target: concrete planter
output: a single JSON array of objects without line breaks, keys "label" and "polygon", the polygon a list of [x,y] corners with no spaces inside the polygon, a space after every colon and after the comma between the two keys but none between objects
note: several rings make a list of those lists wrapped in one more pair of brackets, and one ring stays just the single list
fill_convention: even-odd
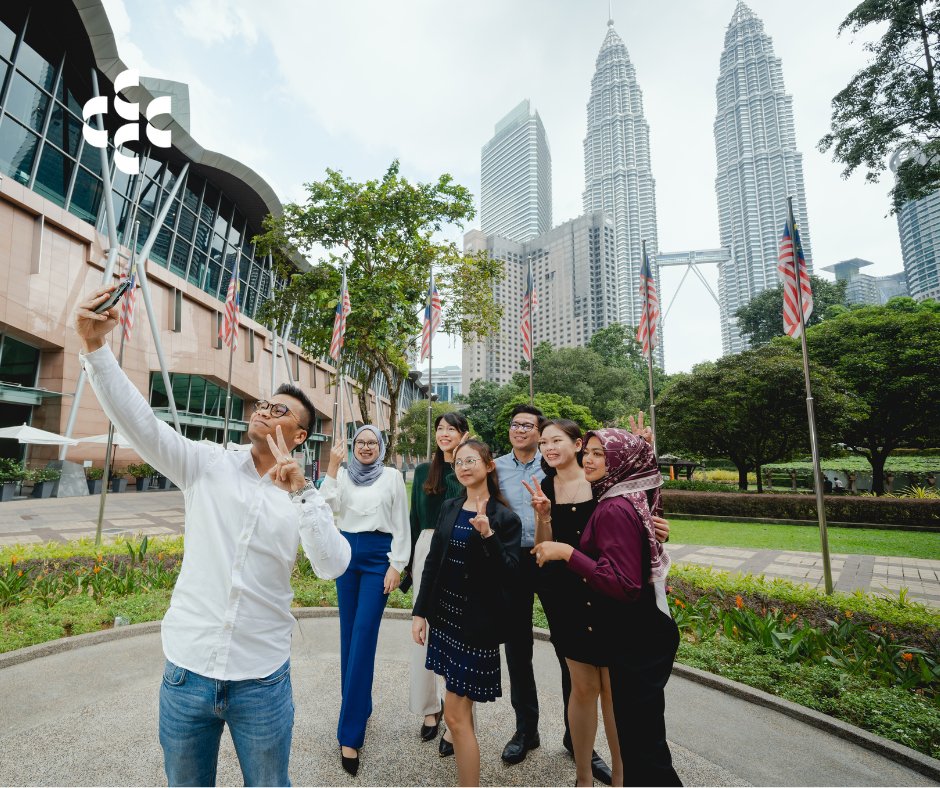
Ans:
[{"label": "concrete planter", "polygon": [[173,486],[171,481],[168,477],[161,476],[156,479],[156,488],[159,490],[170,490]]},{"label": "concrete planter", "polygon": [[4,482],[0,488],[0,502],[12,500],[15,497],[17,488],[18,482]]},{"label": "concrete planter", "polygon": [[127,479],[122,477],[116,477],[111,479],[111,493],[122,493],[126,491],[127,487]]},{"label": "concrete planter", "polygon": [[88,478],[86,481],[88,489],[89,494],[99,494],[102,492],[103,480],[101,479],[92,480]]},{"label": "concrete planter", "polygon": [[142,478],[136,478],[136,487],[137,491],[141,492],[149,490],[150,480],[149,476]]},{"label": "concrete planter", "polygon": [[43,481],[41,482],[36,482],[33,486],[32,497],[37,498],[50,498],[56,485],[56,481]]}]

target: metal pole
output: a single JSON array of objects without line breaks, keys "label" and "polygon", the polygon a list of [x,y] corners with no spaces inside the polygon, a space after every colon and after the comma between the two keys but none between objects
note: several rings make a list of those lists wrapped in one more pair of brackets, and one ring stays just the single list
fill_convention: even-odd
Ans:
[{"label": "metal pole", "polygon": [[[654,376],[653,361],[653,354],[654,334],[650,320],[649,301],[649,286],[647,282],[644,288],[644,304],[643,306],[646,318],[648,330],[648,348],[649,348],[647,360],[648,366],[648,375],[650,406],[650,427],[652,432],[653,440],[652,444],[654,455],[658,455],[657,448],[654,393],[653,374]],[[645,239],[642,243],[642,254],[644,262],[647,262],[646,245]]]},{"label": "metal pole", "polygon": [[153,308],[148,279],[146,272],[146,261],[169,212],[172,203],[185,179],[189,166],[187,161],[175,182],[170,192],[166,197],[148,237],[138,256],[142,264],[138,266],[138,271],[140,286],[151,329],[153,341],[160,366],[163,380],[168,396],[168,401],[172,419],[177,432],[181,434],[181,429],[168,370],[164,355],[160,338],[160,331]]},{"label": "metal pole", "polygon": [[287,343],[292,330],[296,304],[292,308],[290,317],[285,327],[284,337],[281,341],[281,345],[283,353],[283,358],[287,372],[288,382],[294,386],[296,383],[290,364],[289,353],[287,347]]},{"label": "metal pole", "polygon": [[[107,441],[102,480],[103,480],[101,496],[99,502],[99,510],[96,528],[95,545],[101,545],[103,523],[107,494],[111,476],[110,467],[113,447],[114,425],[109,419],[108,437]],[[127,269],[129,275],[133,272],[136,256],[136,242],[139,229],[139,221],[134,221],[131,238],[131,252]],[[126,333],[122,325],[121,330],[118,360],[119,369],[123,367],[123,361],[126,338]]]},{"label": "metal pole", "polygon": [[[276,328],[276,319],[273,319],[271,326],[271,338],[272,356],[271,367],[270,390],[272,396],[276,385],[276,363],[278,344],[278,336]],[[273,261],[273,253],[268,254],[271,296],[272,300],[274,298],[275,284]]]},{"label": "metal pole", "polygon": [[535,350],[534,333],[534,296],[535,292],[534,283],[532,272],[532,262],[530,257],[528,261],[528,285],[529,293],[528,297],[529,301],[528,305],[529,315],[530,345],[529,374],[529,404],[534,406],[534,354]]},{"label": "metal pole", "polygon": [[806,336],[800,268],[799,264],[801,247],[797,242],[797,231],[793,212],[792,197],[788,197],[788,220],[793,236],[793,264],[795,276],[798,309],[801,331],[801,345],[806,394],[806,400],[814,478],[824,575],[825,592],[830,595],[833,591],[833,586],[827,529],[823,482],[814,409],[814,402],[812,397]]},{"label": "metal pole", "polygon": [[[109,284],[112,277],[119,250],[116,221],[113,203],[113,191],[106,146],[99,149],[101,162],[103,185],[103,197],[105,208],[109,247],[102,279],[103,286]],[[86,380],[84,368],[80,367],[78,379],[65,430],[65,437],[72,437]],[[100,96],[96,68],[91,68],[93,96]],[[69,446],[63,445],[59,452],[59,460],[65,460]],[[99,131],[104,129],[102,115],[98,113],[95,117]]]},{"label": "metal pole", "polygon": [[432,329],[433,317],[431,303],[431,293],[433,286],[433,269],[432,269],[428,295],[427,311],[429,348],[428,361],[428,402],[426,423],[427,429],[426,454],[427,461],[431,463],[432,455],[432,439],[431,435],[433,415],[432,411],[433,403],[433,379],[432,375],[433,361],[433,336]]}]

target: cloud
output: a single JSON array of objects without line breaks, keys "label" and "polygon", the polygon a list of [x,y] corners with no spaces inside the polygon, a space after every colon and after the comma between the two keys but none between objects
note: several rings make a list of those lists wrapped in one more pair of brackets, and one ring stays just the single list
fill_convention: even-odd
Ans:
[{"label": "cloud", "polygon": [[251,46],[257,42],[257,32],[253,18],[257,13],[259,7],[257,2],[240,8],[225,0],[190,0],[174,10],[174,15],[182,25],[182,29],[185,34],[207,45],[213,45],[225,42],[231,39],[242,39]]}]

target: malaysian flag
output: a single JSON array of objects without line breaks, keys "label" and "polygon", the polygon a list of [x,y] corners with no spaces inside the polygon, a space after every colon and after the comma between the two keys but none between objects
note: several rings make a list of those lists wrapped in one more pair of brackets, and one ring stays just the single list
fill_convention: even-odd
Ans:
[{"label": "malaysian flag", "polygon": [[223,315],[223,319],[219,334],[224,344],[228,345],[233,351],[237,348],[239,304],[239,287],[237,271],[233,271],[227,293]]},{"label": "malaysian flag", "polygon": [[333,329],[329,353],[330,357],[337,363],[339,360],[343,345],[346,326],[346,319],[351,310],[351,308],[347,286],[345,269],[344,268],[340,296],[336,308]]},{"label": "malaysian flag", "polygon": [[127,261],[129,270],[124,273],[122,280],[129,277],[130,285],[121,302],[119,322],[123,330],[125,340],[129,341],[134,323],[134,313],[136,296],[137,280],[137,264],[136,259]]},{"label": "malaysian flag", "polygon": [[432,271],[429,284],[428,300],[426,305],[421,340],[421,348],[419,361],[423,362],[431,354],[431,342],[440,325],[442,314],[441,300],[437,289],[434,283]]},{"label": "malaysian flag", "polygon": [[523,356],[527,361],[532,362],[532,315],[538,302],[530,266],[528,273],[526,290],[523,296],[520,325],[522,341]]},{"label": "malaysian flag", "polygon": [[783,284],[783,318],[784,330],[787,335],[797,338],[801,335],[801,324],[798,305],[797,282],[794,266],[794,245],[799,263],[799,278],[802,297],[803,316],[804,322],[808,320],[813,310],[813,300],[810,281],[797,227],[791,225],[791,219],[788,215],[780,242],[777,272]]},{"label": "malaysian flag", "polygon": [[643,311],[636,337],[638,343],[642,344],[642,351],[644,355],[648,355],[656,343],[656,333],[658,325],[659,311],[659,305],[655,282],[649,261],[649,257],[644,253],[643,264],[640,271],[640,283],[639,292],[643,305]]}]

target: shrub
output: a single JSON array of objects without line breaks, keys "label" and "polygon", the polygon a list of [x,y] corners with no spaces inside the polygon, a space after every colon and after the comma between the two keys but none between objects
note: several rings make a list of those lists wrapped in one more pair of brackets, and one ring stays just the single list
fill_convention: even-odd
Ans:
[{"label": "shrub", "polygon": [[94,481],[103,479],[104,472],[104,468],[92,467],[87,467],[85,471],[86,479]]},{"label": "shrub", "polygon": [[27,472],[27,476],[28,480],[35,484],[46,482],[58,481],[61,477],[61,471],[57,469],[47,468],[34,469]]},{"label": "shrub", "polygon": [[[816,500],[815,495],[783,494],[744,495],[733,493],[687,491],[667,488],[663,489],[663,504],[668,513],[696,515],[714,515],[734,518],[738,517],[817,521]],[[886,525],[940,526],[940,500],[932,499],[849,496],[825,496],[826,514],[829,521]]]},{"label": "shrub", "polygon": [[141,463],[137,464],[130,464],[125,471],[137,479],[152,477],[156,472],[153,467],[146,463]]},{"label": "shrub", "polygon": [[27,478],[27,472],[22,463],[11,459],[3,458],[0,461],[0,483],[23,481]]}]

